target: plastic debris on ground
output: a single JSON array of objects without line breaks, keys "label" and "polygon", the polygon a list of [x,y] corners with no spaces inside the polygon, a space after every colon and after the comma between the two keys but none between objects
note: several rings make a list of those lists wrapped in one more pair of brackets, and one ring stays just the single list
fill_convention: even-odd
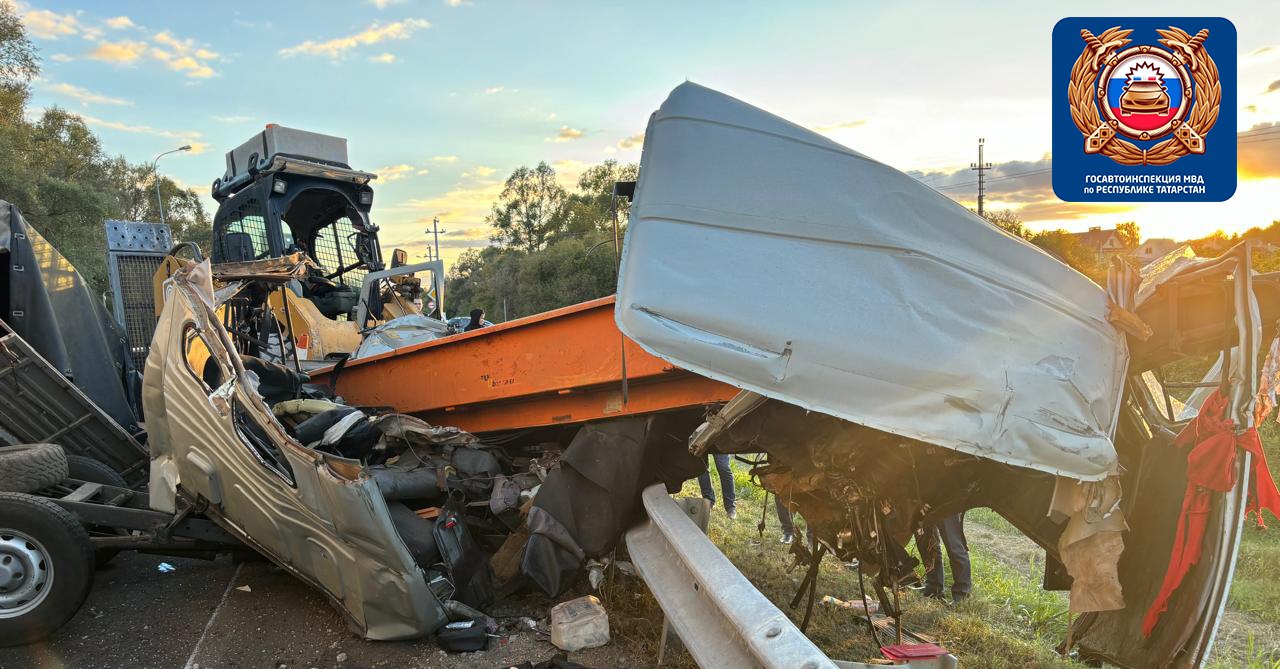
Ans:
[{"label": "plastic debris on ground", "polygon": [[168,573],[176,571],[176,569],[171,563],[163,562],[157,565],[157,571],[164,573]]},{"label": "plastic debris on ground", "polygon": [[847,601],[828,595],[821,599],[821,604],[859,611],[866,611],[870,613],[874,613],[878,612],[878,602],[870,600],[866,600],[860,601],[856,599]]},{"label": "plastic debris on ground", "polygon": [[596,597],[589,595],[555,605],[551,611],[551,641],[556,647],[569,652],[606,645],[610,640],[608,614]]}]

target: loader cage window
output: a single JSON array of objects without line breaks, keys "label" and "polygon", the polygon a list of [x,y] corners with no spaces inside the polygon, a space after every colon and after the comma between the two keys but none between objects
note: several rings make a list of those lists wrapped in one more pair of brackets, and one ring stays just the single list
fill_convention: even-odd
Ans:
[{"label": "loader cage window", "polygon": [[218,230],[217,247],[215,251],[215,262],[229,262],[267,258],[270,254],[270,247],[265,219],[260,201],[251,197],[230,215],[222,229]]},{"label": "loader cage window", "polygon": [[323,267],[326,274],[358,291],[368,270],[363,266],[356,268],[350,267],[361,262],[357,255],[355,248],[357,237],[357,231],[349,218],[344,216],[316,229],[313,248],[315,260]]}]

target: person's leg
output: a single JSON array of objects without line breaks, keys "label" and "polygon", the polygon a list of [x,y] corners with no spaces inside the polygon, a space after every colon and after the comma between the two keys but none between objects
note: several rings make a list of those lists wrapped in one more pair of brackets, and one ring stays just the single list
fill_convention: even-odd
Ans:
[{"label": "person's leg", "polygon": [[946,546],[952,577],[952,589],[953,599],[959,601],[968,597],[972,589],[971,568],[968,548],[963,526],[964,517],[962,513],[943,519],[940,524],[942,539]]},{"label": "person's leg", "polygon": [[712,506],[714,506],[716,499],[714,491],[711,484],[710,469],[709,467],[698,476],[698,480],[701,496],[711,502]]},{"label": "person's leg", "polygon": [[775,504],[779,522],[782,532],[781,542],[785,544],[791,543],[794,537],[794,526],[791,512],[782,498],[775,494]]},{"label": "person's leg", "polygon": [[719,477],[724,506],[726,511],[731,517],[736,515],[736,503],[735,486],[733,477],[731,456],[727,454],[715,454],[713,457]]},{"label": "person's leg", "polygon": [[939,528],[933,525],[925,525],[922,530],[923,534],[916,536],[917,547],[925,567],[926,584],[922,594],[932,597],[940,597],[945,586],[944,570],[941,563],[942,559],[942,552],[938,536]]}]

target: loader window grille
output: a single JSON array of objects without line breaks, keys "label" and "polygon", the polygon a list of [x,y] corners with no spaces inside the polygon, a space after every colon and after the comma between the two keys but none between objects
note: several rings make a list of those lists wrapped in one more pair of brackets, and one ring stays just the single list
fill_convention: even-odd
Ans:
[{"label": "loader window grille", "polygon": [[129,353],[135,370],[141,372],[144,368],[157,321],[153,278],[162,260],[158,255],[132,255],[120,254],[116,258],[123,301],[123,322],[129,344]]},{"label": "loader window grille", "polygon": [[224,261],[234,258],[237,250],[231,240],[233,235],[246,235],[251,242],[254,258],[259,259],[268,257],[270,247],[268,239],[266,222],[257,199],[250,199],[233,213],[222,231],[218,240],[219,247],[217,257]]},{"label": "loader window grille", "polygon": [[323,267],[325,274],[359,291],[368,270],[365,266],[341,271],[359,261],[354,245],[357,231],[350,219],[344,216],[318,229],[316,233],[313,250],[315,260]]}]

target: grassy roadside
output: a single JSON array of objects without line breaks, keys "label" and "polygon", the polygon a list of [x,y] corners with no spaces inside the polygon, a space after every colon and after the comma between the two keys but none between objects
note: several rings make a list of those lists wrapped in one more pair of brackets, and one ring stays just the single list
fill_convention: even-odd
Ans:
[{"label": "grassy roadside", "polygon": [[[1047,593],[983,547],[973,547],[975,596],[960,606],[951,606],[905,593],[906,625],[914,631],[932,636],[958,656],[962,666],[972,669],[1027,669],[1081,667],[1077,663],[1061,660],[1051,649],[1065,636],[1066,599],[1058,593]],[[791,560],[786,547],[778,542],[780,532],[771,499],[763,538],[756,532],[764,500],[763,491],[747,479],[740,464],[734,469],[738,493],[738,519],[730,521],[719,505],[713,513],[709,536],[758,589],[799,624],[805,612],[803,603],[793,611],[788,605],[803,576],[803,569],[788,570]],[[816,604],[808,634],[831,658],[861,660],[880,656],[862,616],[850,610]],[[615,620],[615,633],[641,657],[655,657],[661,616],[648,592],[628,586],[614,591],[609,615]],[[859,597],[858,573],[828,558],[821,566],[817,594],[849,600]],[[686,485],[681,495],[698,496],[696,482]],[[686,653],[671,666],[693,666]],[[893,642],[882,634],[883,643]]]}]

